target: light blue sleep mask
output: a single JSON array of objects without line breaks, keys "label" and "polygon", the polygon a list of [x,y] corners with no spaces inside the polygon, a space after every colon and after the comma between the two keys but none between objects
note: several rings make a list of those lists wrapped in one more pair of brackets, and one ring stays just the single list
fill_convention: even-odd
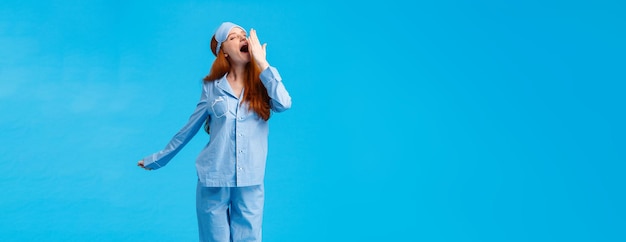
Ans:
[{"label": "light blue sleep mask", "polygon": [[222,44],[227,38],[229,33],[232,29],[233,28],[237,27],[242,29],[247,35],[247,33],[244,28],[231,22],[224,22],[219,26],[214,35],[217,42],[216,53],[215,52],[216,56],[218,54]]}]

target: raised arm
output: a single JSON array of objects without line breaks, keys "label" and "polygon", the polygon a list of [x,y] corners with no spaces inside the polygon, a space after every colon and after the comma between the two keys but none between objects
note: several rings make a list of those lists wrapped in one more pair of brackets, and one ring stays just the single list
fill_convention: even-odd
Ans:
[{"label": "raised arm", "polygon": [[271,99],[271,109],[276,112],[281,112],[291,108],[291,98],[285,87],[279,74],[276,68],[270,66],[266,58],[266,48],[267,44],[265,43],[261,45],[256,33],[256,30],[252,29],[250,31],[250,37],[248,37],[248,41],[249,49],[254,60],[258,67],[262,71],[260,75],[261,80],[267,90],[268,94]]}]

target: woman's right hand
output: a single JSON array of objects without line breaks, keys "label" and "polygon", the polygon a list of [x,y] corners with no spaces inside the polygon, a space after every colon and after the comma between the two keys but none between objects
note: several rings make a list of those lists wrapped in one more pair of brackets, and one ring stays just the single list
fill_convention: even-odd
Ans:
[{"label": "woman's right hand", "polygon": [[149,171],[153,169],[148,168],[144,166],[144,162],[145,161],[141,160],[139,162],[138,160],[137,166],[138,166],[144,169]]}]

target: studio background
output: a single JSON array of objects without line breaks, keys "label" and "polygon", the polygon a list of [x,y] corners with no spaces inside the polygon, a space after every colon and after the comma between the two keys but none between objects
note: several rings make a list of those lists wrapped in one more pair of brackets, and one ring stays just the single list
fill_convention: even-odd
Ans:
[{"label": "studio background", "polygon": [[210,38],[220,22],[229,21],[257,30],[261,42],[266,42],[269,64],[278,68],[294,103],[291,110],[271,116],[263,235],[265,241],[626,241],[626,232],[624,99],[626,6],[620,1],[531,1],[518,2],[449,0],[432,2],[396,1],[353,2],[331,1],[1,1],[0,7],[0,241],[197,241],[195,206],[195,158],[210,137],[201,131],[164,169],[148,172],[136,167],[137,160],[162,149],[188,118],[199,99],[201,83],[214,58],[209,47]]}]

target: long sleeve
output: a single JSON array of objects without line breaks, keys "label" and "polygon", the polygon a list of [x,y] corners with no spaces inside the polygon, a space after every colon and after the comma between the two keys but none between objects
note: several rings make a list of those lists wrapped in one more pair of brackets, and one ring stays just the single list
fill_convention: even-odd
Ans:
[{"label": "long sleeve", "polygon": [[208,115],[207,110],[207,85],[203,85],[203,89],[201,97],[193,113],[186,124],[176,133],[163,150],[160,151],[148,156],[143,159],[145,168],[156,169],[163,167],[191,140],[203,125]]},{"label": "long sleeve", "polygon": [[285,87],[282,82],[282,79],[276,68],[270,66],[261,72],[260,77],[261,80],[267,90],[268,94],[271,99],[271,109],[276,112],[281,112],[286,110],[291,107],[291,98]]}]

